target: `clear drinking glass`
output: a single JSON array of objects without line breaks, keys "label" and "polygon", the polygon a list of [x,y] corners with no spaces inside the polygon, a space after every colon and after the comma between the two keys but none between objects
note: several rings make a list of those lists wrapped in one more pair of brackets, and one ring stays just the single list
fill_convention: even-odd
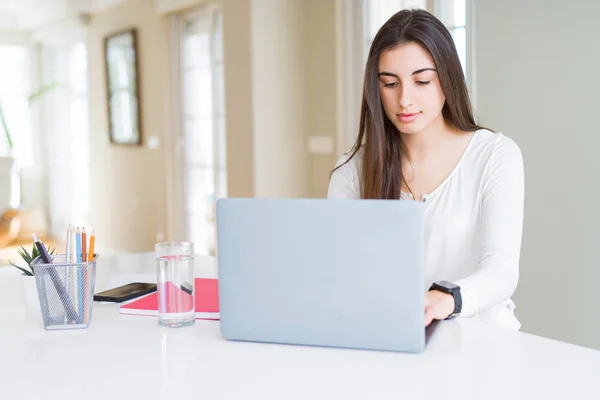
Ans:
[{"label": "clear drinking glass", "polygon": [[155,254],[157,262],[158,319],[160,325],[170,327],[179,327],[192,325],[195,321],[194,254],[194,245],[190,242],[164,242],[155,245]]}]

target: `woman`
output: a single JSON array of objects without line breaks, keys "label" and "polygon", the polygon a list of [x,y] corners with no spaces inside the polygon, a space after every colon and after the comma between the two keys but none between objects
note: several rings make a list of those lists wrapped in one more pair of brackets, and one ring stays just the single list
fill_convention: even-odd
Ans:
[{"label": "woman", "polygon": [[352,151],[341,157],[332,173],[328,193],[329,198],[391,199],[424,201],[426,243],[425,274],[428,291],[425,295],[425,324],[455,316],[472,317],[514,330],[520,329],[520,324],[514,315],[515,304],[510,299],[517,285],[523,220],[524,180],[522,156],[519,147],[510,138],[479,126],[475,123],[461,65],[451,35],[440,21],[424,10],[403,10],[391,17],[378,32],[371,47],[366,67],[359,134]]}]

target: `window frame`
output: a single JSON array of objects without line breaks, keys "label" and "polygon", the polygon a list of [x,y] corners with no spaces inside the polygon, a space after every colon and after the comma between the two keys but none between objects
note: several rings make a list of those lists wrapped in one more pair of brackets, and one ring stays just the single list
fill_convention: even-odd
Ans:
[{"label": "window frame", "polygon": [[[171,214],[169,230],[170,236],[189,238],[192,228],[187,217],[195,212],[188,207],[190,192],[187,182],[187,175],[190,165],[197,164],[202,174],[210,170],[214,189],[212,198],[213,210],[208,226],[212,225],[213,233],[208,234],[210,243],[208,254],[215,253],[216,238],[210,239],[216,233],[214,210],[217,198],[227,196],[227,161],[226,149],[221,149],[221,145],[226,146],[226,114],[224,102],[225,90],[225,81],[220,82],[220,92],[216,79],[224,80],[223,39],[223,8],[220,1],[212,1],[171,16],[172,52],[173,117],[173,134],[169,148],[171,152],[167,159],[170,171],[169,186],[173,188],[173,197],[171,201]],[[209,44],[210,61],[205,67],[211,69],[211,114],[201,118],[210,119],[212,128],[212,140],[211,161],[192,162],[186,159],[185,151],[187,122],[200,120],[198,116],[187,114],[184,87],[184,74],[201,68],[197,67],[184,66],[184,24],[201,16],[208,16],[213,19],[210,24],[213,30],[215,26],[216,13],[220,13],[221,23],[221,49],[214,48],[217,38],[212,31],[210,35]],[[205,246],[198,243],[199,250]],[[220,180],[225,174],[225,181]]]}]

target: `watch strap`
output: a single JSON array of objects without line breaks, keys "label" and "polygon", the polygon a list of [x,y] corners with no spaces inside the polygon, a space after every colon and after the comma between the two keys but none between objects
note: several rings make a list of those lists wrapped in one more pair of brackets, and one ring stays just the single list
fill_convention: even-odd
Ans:
[{"label": "watch strap", "polygon": [[454,318],[460,314],[462,310],[462,298],[459,286],[443,281],[441,282],[434,282],[429,290],[437,290],[449,294],[453,296],[455,305],[454,310],[446,319],[450,319]]}]

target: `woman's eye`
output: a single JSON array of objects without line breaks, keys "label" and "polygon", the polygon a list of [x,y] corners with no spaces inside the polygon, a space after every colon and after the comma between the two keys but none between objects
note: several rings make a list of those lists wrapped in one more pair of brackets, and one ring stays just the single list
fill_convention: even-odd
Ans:
[{"label": "woman's eye", "polygon": [[430,81],[417,81],[416,83],[419,85],[426,85],[430,83]]},{"label": "woman's eye", "polygon": [[384,87],[393,87],[397,86],[398,83],[396,82],[392,82],[390,83],[386,83],[385,82]]}]

